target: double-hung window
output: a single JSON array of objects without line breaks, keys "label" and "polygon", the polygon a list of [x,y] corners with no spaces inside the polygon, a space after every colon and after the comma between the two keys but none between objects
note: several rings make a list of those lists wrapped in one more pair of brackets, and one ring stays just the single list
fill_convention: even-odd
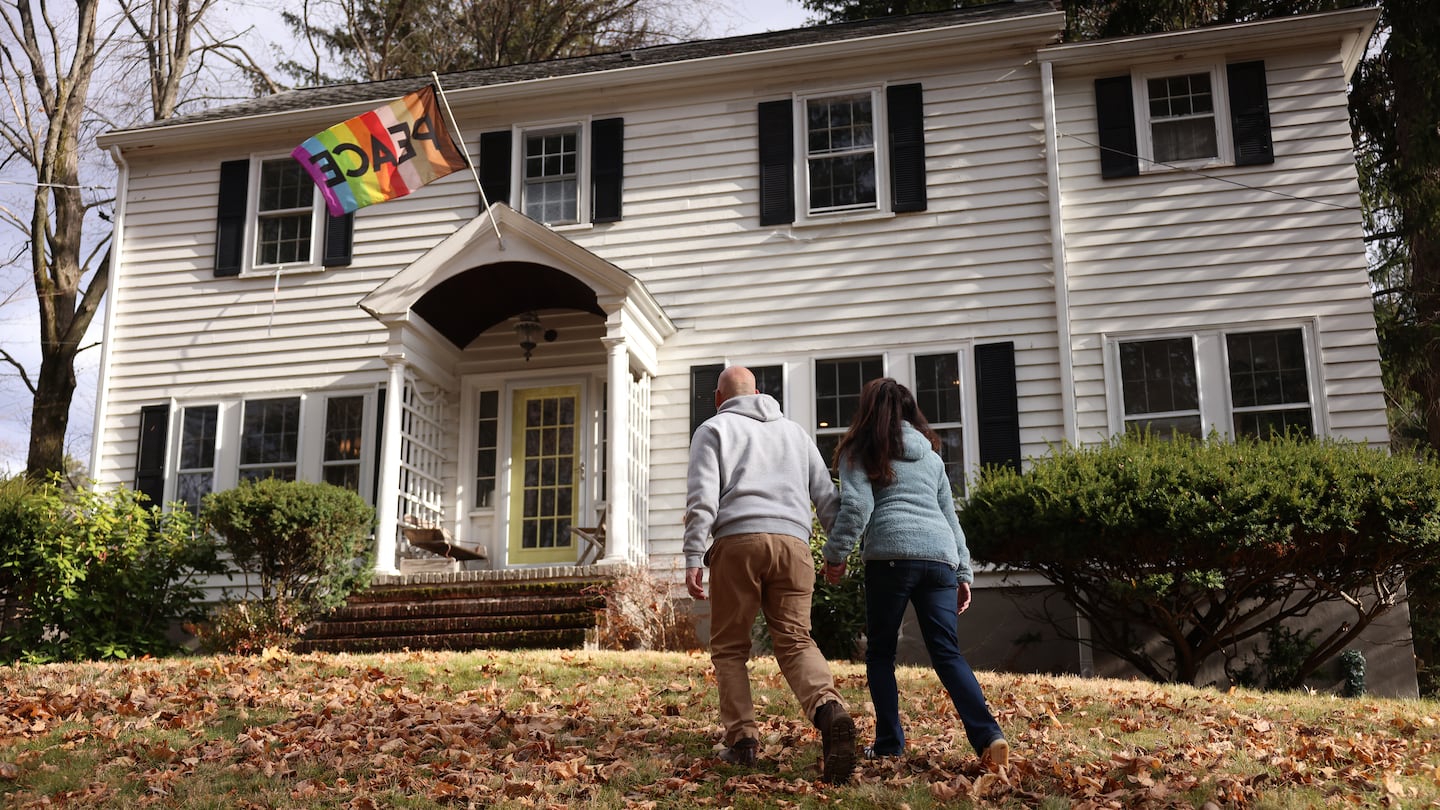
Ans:
[{"label": "double-hung window", "polygon": [[1227,436],[1265,437],[1292,432],[1311,436],[1316,432],[1309,359],[1304,328],[1291,327],[1262,330],[1236,330],[1116,341],[1115,352],[1119,376],[1122,430],[1148,430],[1163,437],[1178,433],[1200,438],[1213,429]]},{"label": "double-hung window", "polygon": [[192,513],[198,515],[204,496],[212,492],[215,485],[216,443],[220,409],[216,405],[184,407],[181,417],[180,443],[177,461],[176,487],[174,500],[184,502]]},{"label": "double-hung window", "polygon": [[324,443],[322,457],[322,481],[360,493],[362,465],[361,464],[365,401],[363,396],[334,396],[327,399],[324,431]]},{"label": "double-hung window", "polygon": [[295,480],[297,476],[301,406],[300,397],[244,401],[241,422],[239,476],[241,480],[259,480],[271,477],[282,480]]},{"label": "double-hung window", "polygon": [[918,407],[940,439],[939,453],[944,463],[947,476],[956,495],[963,495],[965,488],[964,432],[962,428],[963,408],[961,396],[959,355],[953,352],[940,354],[924,354],[913,357],[914,381],[913,393]]},{"label": "double-hung window", "polygon": [[879,159],[876,132],[876,104],[874,91],[804,99],[807,210],[812,214],[875,209],[879,199],[877,165]]},{"label": "double-hung window", "polygon": [[826,462],[834,469],[834,452],[857,412],[863,387],[869,381],[883,376],[883,358],[878,355],[852,358],[817,360],[814,366],[815,428],[817,446]]},{"label": "double-hung window", "polygon": [[313,246],[316,241],[317,212],[315,184],[300,164],[292,158],[259,160],[256,202],[254,267],[301,264],[308,265],[315,263]]},{"label": "double-hung window", "polygon": [[549,225],[573,224],[579,222],[580,198],[580,130],[577,125],[549,130],[527,131],[523,137],[524,151],[522,158],[522,209],[526,216]]},{"label": "double-hung window", "polygon": [[1238,166],[1268,164],[1274,161],[1266,71],[1264,61],[1225,64],[1208,63],[1156,66],[1123,75],[1098,78],[1094,81],[1099,158],[1102,176],[1110,178],[1130,177],[1146,172],[1231,164]]}]

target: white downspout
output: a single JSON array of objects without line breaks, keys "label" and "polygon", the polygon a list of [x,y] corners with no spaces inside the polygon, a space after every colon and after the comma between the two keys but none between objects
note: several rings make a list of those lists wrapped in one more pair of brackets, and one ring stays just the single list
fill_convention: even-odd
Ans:
[{"label": "white downspout", "polygon": [[119,146],[111,146],[109,150],[112,160],[119,169],[116,191],[116,201],[113,221],[103,331],[100,347],[101,356],[98,371],[95,409],[90,451],[89,475],[92,480],[97,480],[105,442],[102,441],[107,409],[111,338],[114,321],[114,311],[121,268],[122,243],[128,188],[129,167]]},{"label": "white downspout", "polygon": [[[1057,332],[1064,439],[1071,446],[1076,446],[1078,435],[1073,365],[1073,348],[1071,330],[1062,193],[1059,168],[1058,135],[1053,69],[1052,62],[1041,61],[1043,109],[1046,145],[1046,165],[1050,222],[1056,306]],[[1076,619],[1078,667],[1082,676],[1093,676],[1095,671],[1088,621],[1077,612]]]}]

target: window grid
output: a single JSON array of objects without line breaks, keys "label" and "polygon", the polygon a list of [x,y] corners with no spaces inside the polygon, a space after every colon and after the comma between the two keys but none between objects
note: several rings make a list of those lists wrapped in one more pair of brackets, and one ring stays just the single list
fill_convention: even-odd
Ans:
[{"label": "window grid", "polygon": [[258,480],[271,477],[283,480],[295,480],[299,440],[300,398],[291,398],[245,401],[242,422],[239,473],[241,480]]},{"label": "window grid", "polygon": [[749,368],[756,378],[756,392],[767,394],[774,398],[781,407],[782,411],[784,406],[783,390],[784,378],[784,365],[772,365],[770,366],[754,366]]},{"label": "window grid", "polygon": [[1166,438],[1176,432],[1200,438],[1202,434],[1194,343],[1190,337],[1124,342],[1119,347],[1122,399],[1127,430],[1145,429]]},{"label": "window grid", "polygon": [[1232,422],[1235,434],[1265,438],[1274,433],[1283,434],[1294,431],[1306,436],[1313,435],[1314,429],[1303,337],[1299,329],[1227,334],[1226,345],[1232,407]]},{"label": "window grid", "polygon": [[1209,72],[1152,78],[1146,81],[1153,159],[1160,163],[1217,158],[1219,153],[1215,117],[1215,102]]},{"label": "window grid", "polygon": [[322,480],[333,485],[349,489],[358,493],[360,489],[361,457],[363,432],[364,398],[359,395],[327,398],[322,463]]},{"label": "window grid", "polygon": [[577,431],[575,398],[569,395],[532,399],[527,402],[523,436],[524,446],[523,512],[521,518],[521,547],[527,549],[549,549],[573,544],[568,531],[574,512],[574,476],[576,453],[575,440]]},{"label": "window grid", "polygon": [[310,263],[315,191],[313,182],[300,164],[292,158],[262,161],[260,172],[257,221],[258,233],[257,265]]},{"label": "window grid", "polygon": [[857,411],[862,387],[870,380],[883,376],[883,359],[878,356],[815,361],[815,374],[816,442],[824,459],[834,469],[834,451]]},{"label": "window grid", "polygon": [[219,410],[217,404],[183,408],[181,420],[181,442],[178,456],[175,500],[184,502],[191,513],[198,516],[203,497],[213,491],[214,483],[216,440]]},{"label": "window grid", "polygon": [[578,222],[578,129],[568,129],[527,135],[525,139],[524,172],[524,212],[531,218],[547,224],[570,224]]},{"label": "window grid", "polygon": [[499,424],[499,391],[480,391],[478,405],[475,494],[474,508],[490,508],[494,506],[498,460]]},{"label": "window grid", "polygon": [[964,435],[962,422],[963,412],[960,388],[960,360],[956,352],[930,355],[917,355],[914,359],[915,386],[914,391],[918,407],[941,440],[940,454],[953,490],[957,496],[963,496],[965,489]]},{"label": "window grid", "polygon": [[868,93],[805,100],[809,210],[813,213],[875,208],[877,204],[876,146],[873,96]]}]

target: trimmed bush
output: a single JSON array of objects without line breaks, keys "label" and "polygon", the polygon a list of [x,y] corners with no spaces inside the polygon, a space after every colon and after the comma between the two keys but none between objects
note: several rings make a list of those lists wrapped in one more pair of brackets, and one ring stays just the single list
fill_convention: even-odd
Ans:
[{"label": "trimmed bush", "polygon": [[1431,565],[1440,545],[1440,467],[1430,460],[1399,456],[1352,443],[1291,437],[1230,442],[1127,436],[1090,448],[1059,448],[1024,471],[988,468],[972,489],[960,517],[976,559],[1044,574],[1090,622],[1093,642],[1156,681],[1193,682],[1207,658],[1231,655],[1238,645],[1262,639],[1275,627],[1295,622],[1323,602],[1349,605],[1349,620],[1319,634],[1279,688],[1292,688],[1351,643],[1371,622],[1403,600],[1407,572]]},{"label": "trimmed bush", "polygon": [[58,478],[39,486],[11,480],[0,486],[0,530],[5,534],[0,556],[0,588],[4,589],[6,623],[0,645],[7,659],[38,662],[84,660],[170,654],[180,649],[170,636],[171,626],[200,618],[202,590],[195,577],[222,570],[213,538],[198,530],[188,511],[165,512],[144,502],[145,496],[124,488],[100,493],[88,488],[71,490],[60,487]]},{"label": "trimmed bush", "polygon": [[838,585],[830,585],[824,578],[822,573],[825,561],[821,551],[828,536],[815,521],[810,544],[816,570],[816,580],[811,609],[811,635],[826,658],[834,660],[855,660],[858,656],[858,641],[866,628],[866,612],[864,582],[864,565],[861,559],[860,544],[856,544],[848,558],[846,572]]},{"label": "trimmed bush", "polygon": [[219,534],[239,570],[258,577],[259,597],[264,606],[259,615],[267,616],[267,633],[276,627],[302,630],[303,624],[343,604],[350,593],[369,584],[373,566],[373,551],[370,537],[375,521],[374,510],[353,491],[324,483],[270,480],[242,483],[235,488],[206,495],[200,515]]}]

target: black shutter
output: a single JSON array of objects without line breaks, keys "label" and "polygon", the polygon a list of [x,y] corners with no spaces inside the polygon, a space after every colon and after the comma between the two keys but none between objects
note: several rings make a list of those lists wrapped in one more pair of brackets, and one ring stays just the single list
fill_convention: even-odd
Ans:
[{"label": "black shutter", "polygon": [[323,266],[328,267],[349,265],[353,257],[353,242],[354,212],[337,217],[326,214]]},{"label": "black shutter", "polygon": [[152,505],[163,505],[165,482],[165,457],[169,412],[168,404],[141,407],[134,490],[148,497]]},{"label": "black shutter", "polygon": [[591,126],[591,142],[592,156],[591,167],[593,196],[592,211],[592,222],[612,222],[621,220],[623,175],[623,118],[611,118],[592,121]]},{"label": "black shutter", "polygon": [[491,204],[499,202],[510,204],[511,162],[512,148],[511,150],[512,133],[508,130],[483,133],[480,137],[478,172],[482,189],[486,199]]},{"label": "black shutter", "polygon": [[790,99],[765,102],[758,104],[760,191],[760,222],[762,226],[788,224],[795,220],[793,173],[793,104]]},{"label": "black shutter", "polygon": [[887,111],[889,134],[891,183],[892,189],[892,210],[896,212],[926,211],[927,200],[924,143],[922,86],[917,83],[887,87]]},{"label": "black shutter", "polygon": [[690,367],[691,385],[691,435],[705,421],[716,414],[717,410],[714,400],[714,393],[718,385],[719,376],[725,368],[724,364],[696,366]]},{"label": "black shutter", "polygon": [[384,434],[387,388],[382,386],[377,389],[376,404],[376,415],[373,447],[371,451],[373,461],[372,490],[370,504],[379,504],[379,492],[382,475],[382,461],[384,442]]},{"label": "black shutter", "polygon": [[1131,78],[1127,75],[1095,80],[1096,113],[1100,151],[1101,173],[1104,178],[1113,178],[1139,175],[1139,170]]},{"label": "black shutter", "polygon": [[220,166],[217,213],[217,224],[214,275],[218,277],[239,275],[242,266],[249,172],[249,159],[223,162]]},{"label": "black shutter", "polygon": [[1268,105],[1268,95],[1264,61],[1253,61],[1227,65],[1227,79],[1236,165],[1257,165],[1274,163],[1274,156]]},{"label": "black shutter", "polygon": [[1018,413],[1018,400],[1013,342],[975,345],[975,364],[978,416],[979,461],[981,465],[1005,465],[1019,471],[1021,463],[1021,454]]}]

